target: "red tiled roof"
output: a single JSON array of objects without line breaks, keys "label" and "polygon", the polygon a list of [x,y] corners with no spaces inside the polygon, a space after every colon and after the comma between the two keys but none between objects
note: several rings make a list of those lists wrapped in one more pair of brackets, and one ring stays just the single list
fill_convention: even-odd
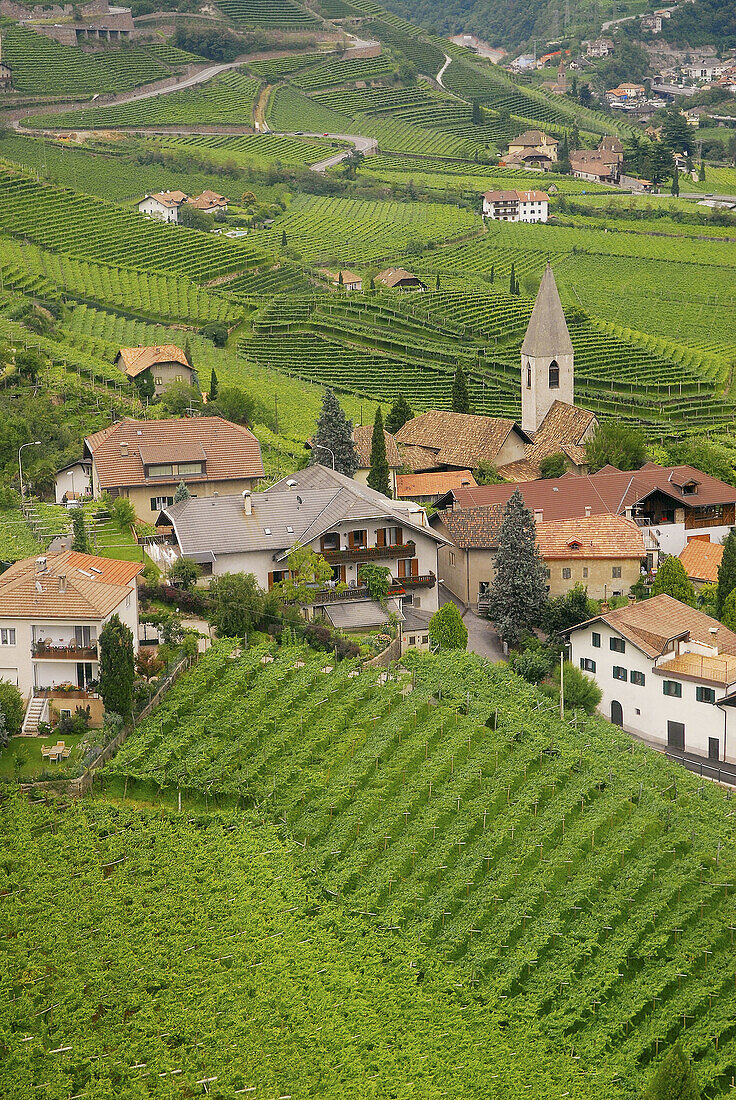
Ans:
[{"label": "red tiled roof", "polygon": [[679,557],[688,576],[691,580],[710,583],[717,583],[718,577],[718,571],[723,555],[724,545],[697,538],[692,538],[681,552]]},{"label": "red tiled roof", "polygon": [[206,473],[196,477],[186,476],[186,481],[223,481],[263,477],[264,472],[259,443],[253,434],[245,427],[231,423],[219,417],[208,417],[162,420],[123,420],[87,438],[86,446],[93,459],[100,487],[106,489],[166,483],[163,478],[146,479],[141,450],[145,453],[153,448],[156,455],[165,453],[172,462],[180,447],[184,462],[194,446],[201,447],[206,457]]},{"label": "red tiled roof", "polygon": [[620,516],[604,514],[588,517],[577,517],[573,519],[537,523],[537,540],[541,555],[546,559],[592,558],[613,559],[627,558],[640,559],[646,555],[641,529],[632,521]]},{"label": "red tiled roof", "polygon": [[115,610],[130,593],[131,582],[144,568],[142,563],[107,559],[71,551],[46,554],[46,570],[37,573],[35,558],[24,559],[13,564],[0,578],[0,616],[26,617],[96,619],[103,618]]}]

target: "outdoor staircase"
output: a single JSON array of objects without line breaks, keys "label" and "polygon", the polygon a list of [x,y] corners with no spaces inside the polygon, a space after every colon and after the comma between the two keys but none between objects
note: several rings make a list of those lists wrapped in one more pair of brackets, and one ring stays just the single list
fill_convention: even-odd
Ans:
[{"label": "outdoor staircase", "polygon": [[47,698],[42,696],[32,696],[27,707],[22,727],[22,734],[28,736],[33,736],[38,734],[39,723],[47,719],[48,715],[49,706]]}]

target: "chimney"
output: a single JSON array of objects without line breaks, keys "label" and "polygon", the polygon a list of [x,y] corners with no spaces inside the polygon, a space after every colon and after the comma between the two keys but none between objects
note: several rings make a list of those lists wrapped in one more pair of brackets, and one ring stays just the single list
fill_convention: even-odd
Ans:
[{"label": "chimney", "polygon": [[543,509],[534,509],[534,515],[535,523],[539,523],[543,522]]},{"label": "chimney", "polygon": [[60,594],[64,594],[66,592],[67,584],[67,578],[65,574],[60,574],[58,578],[58,590]]},{"label": "chimney", "polygon": [[289,489],[292,490],[296,487],[297,483],[295,479],[289,479],[286,484]]},{"label": "chimney", "polygon": [[129,453],[129,445],[127,441],[120,441],[120,453],[121,457],[127,457]]},{"label": "chimney", "polygon": [[585,518],[590,518],[591,516],[591,506],[585,506],[584,515],[585,513]]},{"label": "chimney", "polygon": [[246,489],[242,494],[243,500],[244,514],[248,516],[252,515],[252,496],[250,490]]},{"label": "chimney", "polygon": [[600,607],[601,614],[607,614],[610,610],[610,605],[608,600],[604,599],[601,603],[601,609]]},{"label": "chimney", "polygon": [[36,559],[35,567],[36,566],[35,570],[36,574],[45,573],[47,568],[47,560],[45,556],[41,556]]},{"label": "chimney", "polygon": [[625,508],[625,518],[629,520],[632,520],[633,516],[633,511],[631,506]]}]

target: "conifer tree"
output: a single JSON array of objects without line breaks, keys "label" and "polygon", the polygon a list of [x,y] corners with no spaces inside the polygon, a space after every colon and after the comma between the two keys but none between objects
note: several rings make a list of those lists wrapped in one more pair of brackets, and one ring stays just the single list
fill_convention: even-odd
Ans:
[{"label": "conifer tree", "polygon": [[679,187],[679,171],[676,165],[675,165],[672,177],[671,194],[675,197],[679,195],[680,188]]},{"label": "conifer tree", "polygon": [[194,364],[193,355],[191,349],[191,345],[189,340],[187,337],[184,350],[186,359],[190,367],[194,370]]},{"label": "conifer tree", "polygon": [[470,413],[470,401],[465,373],[463,369],[462,364],[458,364],[454,378],[452,394],[452,411],[460,413]]},{"label": "conifer tree", "polygon": [[698,180],[703,183],[706,179],[706,175],[705,162],[701,158],[700,165],[698,175]]},{"label": "conifer tree", "polygon": [[515,274],[515,265],[512,261],[510,271],[510,293],[514,295],[518,294],[518,285]]},{"label": "conifer tree", "polygon": [[681,1045],[678,1041],[671,1048],[653,1074],[644,1100],[700,1100],[701,1092],[691,1062],[683,1050]]},{"label": "conifer tree", "polygon": [[414,415],[413,411],[403,395],[401,393],[396,399],[385,420],[385,430],[391,434],[396,434],[409,420],[413,419]]},{"label": "conifer tree", "polygon": [[344,278],[342,270],[340,270],[338,276],[338,285],[341,287],[345,286],[344,285]]},{"label": "conifer tree", "polygon": [[736,530],[732,529],[724,541],[724,547],[722,559],[718,571],[718,583],[716,601],[716,615],[721,619],[727,598],[736,587]]},{"label": "conifer tree", "polygon": [[332,390],[326,389],[314,436],[310,458],[310,464],[321,464],[331,468],[334,454],[334,467],[336,471],[352,478],[359,467],[358,455],[352,438],[353,424],[346,416],[335,395]]},{"label": "conifer tree", "polygon": [[372,437],[370,460],[370,469],[367,480],[369,486],[378,492],[390,497],[389,470],[385,440],[383,419],[380,406],[376,408]]},{"label": "conifer tree", "polygon": [[132,632],[120,619],[118,615],[114,613],[103,628],[99,638],[100,661],[99,690],[106,711],[118,714],[126,720],[130,717],[132,710],[134,671],[134,653]]},{"label": "conifer tree", "polygon": [[281,241],[281,248],[284,249],[287,247],[288,241],[287,235],[285,230],[282,230]]},{"label": "conifer tree", "polygon": [[219,385],[215,368],[213,366],[211,374],[210,386],[208,400],[213,401],[217,399]]},{"label": "conifer tree", "polygon": [[81,508],[76,508],[72,515],[72,530],[73,534],[72,543],[72,550],[81,553],[89,553],[90,549],[86,527],[84,513]]},{"label": "conifer tree", "polygon": [[174,503],[177,504],[185,501],[191,499],[191,494],[183,479],[179,484],[175,492],[174,499]]},{"label": "conifer tree", "polygon": [[652,595],[666,594],[678,600],[691,606],[695,606],[696,600],[695,588],[687,574],[683,565],[679,558],[674,556],[668,556],[659,566],[652,588]]},{"label": "conifer tree", "polygon": [[505,508],[498,538],[498,549],[496,557],[496,576],[490,591],[488,617],[494,621],[500,637],[510,646],[518,644],[523,634],[539,624],[547,602],[546,585],[546,570],[539,553],[536,540],[536,527],[533,515],[525,505],[520,491],[516,490],[510,498]]},{"label": "conifer tree", "polygon": [[438,292],[440,289],[440,276],[441,275],[437,274],[436,279],[436,286],[435,288]]}]

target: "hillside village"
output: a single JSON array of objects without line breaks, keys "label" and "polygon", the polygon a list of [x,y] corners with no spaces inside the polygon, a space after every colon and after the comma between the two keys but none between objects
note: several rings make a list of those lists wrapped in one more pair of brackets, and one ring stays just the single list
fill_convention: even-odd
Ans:
[{"label": "hillside village", "polygon": [[0,1041],[0,1094],[61,1100],[113,1096],[504,1098],[543,1100],[718,1100],[734,1090],[734,841],[731,804],[736,780],[736,43],[723,0],[683,0],[669,7],[464,5],[398,0],[184,0],[174,7],[6,3],[0,45],[0,833],[8,995]]}]

